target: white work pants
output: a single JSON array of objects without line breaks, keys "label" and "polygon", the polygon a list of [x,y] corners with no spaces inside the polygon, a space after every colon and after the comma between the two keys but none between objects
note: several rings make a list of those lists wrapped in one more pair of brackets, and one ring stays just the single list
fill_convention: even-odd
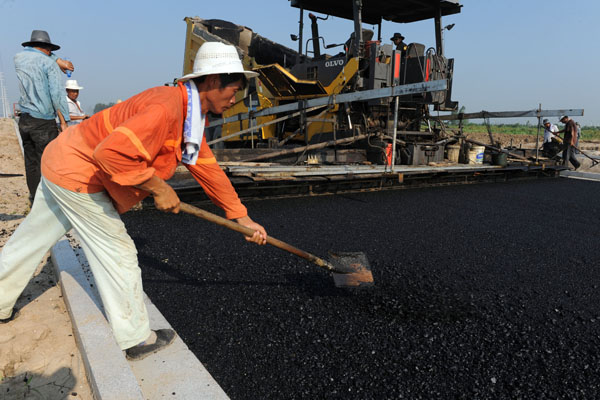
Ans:
[{"label": "white work pants", "polygon": [[66,233],[72,228],[77,232],[101,297],[108,319],[118,343],[123,350],[143,342],[150,335],[149,320],[143,297],[141,271],[138,265],[136,248],[110,198],[105,192],[89,194],[72,192],[50,182],[42,177],[35,196],[35,200],[30,213],[17,229],[3,248],[0,257],[0,319],[10,317],[14,305],[48,250]]}]

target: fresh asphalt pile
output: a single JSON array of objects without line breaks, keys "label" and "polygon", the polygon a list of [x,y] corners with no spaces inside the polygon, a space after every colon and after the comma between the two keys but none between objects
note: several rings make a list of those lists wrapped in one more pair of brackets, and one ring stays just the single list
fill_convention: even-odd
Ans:
[{"label": "fresh asphalt pile", "polygon": [[600,398],[600,183],[565,179],[526,182],[446,187],[339,196],[248,202],[249,214],[274,236],[325,258],[329,250],[366,252],[373,271],[375,286],[367,289],[336,289],[330,275],[298,258],[271,247],[248,244],[238,234],[188,215],[169,215],[151,210],[124,214],[124,220],[137,245],[146,293],[232,399],[282,398],[409,399],[450,398],[536,399],[553,398]]}]

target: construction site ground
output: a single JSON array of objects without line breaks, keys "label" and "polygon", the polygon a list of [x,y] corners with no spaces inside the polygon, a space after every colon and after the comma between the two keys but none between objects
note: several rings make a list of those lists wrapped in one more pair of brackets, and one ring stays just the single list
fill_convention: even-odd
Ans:
[{"label": "construction site ground", "polygon": [[[5,325],[0,325],[0,397],[4,399],[16,399],[29,398],[92,399],[92,390],[87,380],[82,357],[75,340],[72,323],[64,301],[50,260],[46,259],[41,264],[16,305],[22,311],[17,320]],[[15,125],[13,119],[0,119],[0,203],[0,247],[4,244],[29,211],[28,192],[25,182],[23,160],[15,129]],[[505,135],[510,137],[497,137],[505,145],[519,146],[517,140],[521,138],[524,148],[535,143],[535,138]],[[597,153],[600,143],[583,143],[581,147]],[[468,136],[487,143],[488,133],[482,133],[480,137]]]}]

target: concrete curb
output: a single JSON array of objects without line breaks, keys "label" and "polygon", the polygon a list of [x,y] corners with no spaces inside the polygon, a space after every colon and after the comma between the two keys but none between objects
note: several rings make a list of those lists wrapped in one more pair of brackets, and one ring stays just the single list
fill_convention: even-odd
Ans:
[{"label": "concrete curb", "polygon": [[583,172],[573,171],[561,171],[559,176],[564,177],[578,179],[597,181],[600,181],[600,173]]},{"label": "concrete curb", "polygon": [[[104,315],[96,290],[92,287],[93,277],[85,272],[87,261],[77,257],[68,239],[63,237],[51,250],[52,260],[65,302],[70,315],[77,343],[83,359],[93,395],[95,400],[146,399],[230,399],[200,362],[179,337],[167,348],[140,361],[128,361],[117,344]],[[146,295],[145,300],[149,315],[152,329],[171,328],[169,323]]]},{"label": "concrete curb", "polygon": [[144,399],[142,392],[130,367],[113,337],[111,330],[103,314],[96,306],[90,286],[78,261],[68,241],[64,238],[54,246],[51,251],[52,260],[66,305],[69,312],[78,346],[81,352],[89,382],[95,399]]}]

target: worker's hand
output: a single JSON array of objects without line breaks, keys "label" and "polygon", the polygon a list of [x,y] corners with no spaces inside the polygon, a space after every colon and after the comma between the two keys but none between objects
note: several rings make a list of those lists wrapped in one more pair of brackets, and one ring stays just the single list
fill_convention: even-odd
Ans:
[{"label": "worker's hand", "polygon": [[244,236],[247,241],[255,243],[259,245],[263,245],[267,243],[267,234],[265,229],[259,224],[255,222],[248,216],[240,218],[236,220],[238,223],[255,231],[252,236]]},{"label": "worker's hand", "polygon": [[62,121],[61,120],[60,127],[61,132],[65,131],[67,129],[68,125],[66,122]]},{"label": "worker's hand", "polygon": [[158,210],[166,212],[179,213],[180,209],[179,204],[180,204],[180,200],[172,187],[162,179],[155,175],[153,175],[150,179],[134,187],[145,190],[149,192],[153,195],[155,205]]},{"label": "worker's hand", "polygon": [[67,71],[67,70],[74,71],[74,67],[72,63],[72,62],[58,58],[56,61],[59,67],[62,71],[64,73],[68,72]]},{"label": "worker's hand", "polygon": [[180,205],[180,200],[175,192],[171,186],[165,183],[164,191],[163,189],[153,194],[154,200],[155,205],[158,210],[166,212],[171,212],[177,214],[180,210],[179,203]]}]

